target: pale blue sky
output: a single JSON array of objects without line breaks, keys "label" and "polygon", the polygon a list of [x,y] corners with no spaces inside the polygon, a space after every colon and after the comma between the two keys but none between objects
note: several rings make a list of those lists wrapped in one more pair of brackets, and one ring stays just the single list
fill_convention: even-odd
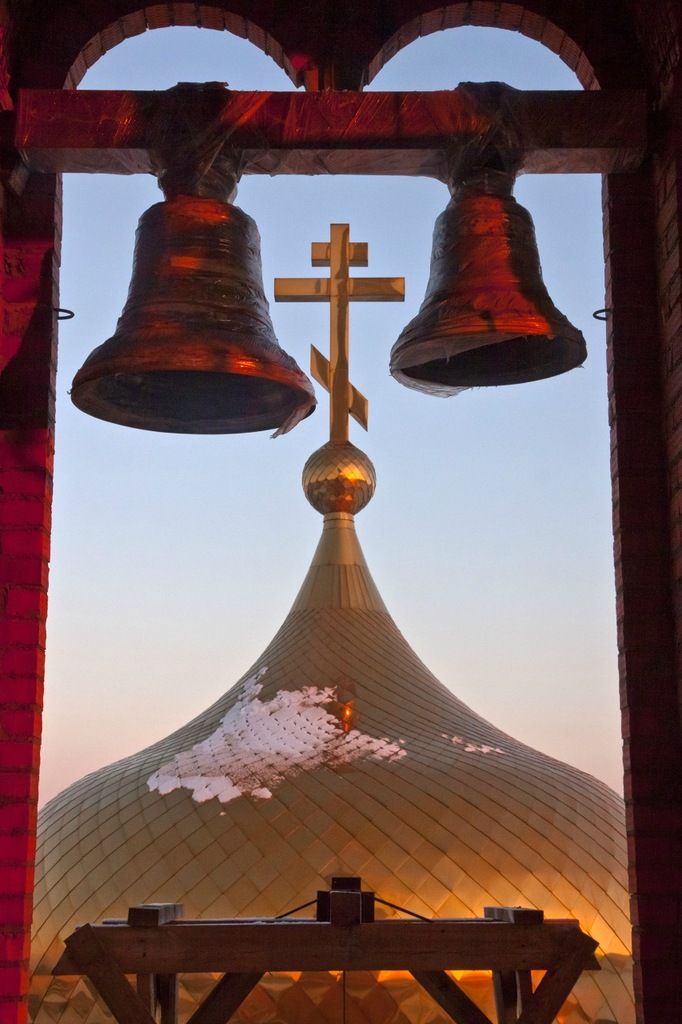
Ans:
[{"label": "pale blue sky", "polygon": [[[555,303],[586,336],[589,354],[585,368],[542,383],[470,392],[449,400],[436,400],[401,387],[387,374],[390,346],[424,298],[433,223],[449,199],[444,185],[426,180],[394,178],[245,178],[237,202],[260,225],[266,291],[271,301],[274,276],[310,276],[310,242],[326,240],[330,222],[350,222],[352,239],[369,242],[371,276],[406,276],[406,303],[353,305],[351,321],[351,379],[370,400],[370,433],[353,428],[352,440],[371,454],[378,474],[377,496],[356,522],[368,562],[397,623],[428,666],[476,711],[518,738],[621,787],[615,638],[604,329],[590,314],[604,305],[599,177],[529,176],[519,181],[515,194],[534,217],[545,280]],[[326,440],[327,403],[289,435],[180,436],[132,430],[98,421],[75,410],[68,397],[71,378],[91,349],[112,334],[128,288],[135,225],[143,210],[161,198],[152,177],[66,176],[61,305],[75,309],[76,319],[61,325],[53,552],[50,600],[42,800],[84,773],[160,738],[207,706],[249,667],[278,628],[307,569],[322,522],[302,496],[299,473],[308,455]],[[234,88],[291,89],[285,73],[251,44],[225,33],[179,28],[147,33],[114,49],[91,69],[80,88],[166,88],[180,81],[225,80]],[[578,89],[574,75],[550,51],[516,34],[468,27],[418,40],[395,57],[371,85],[379,90],[452,88],[460,81],[501,80],[523,89]],[[327,351],[328,323],[326,306],[270,304],[279,343],[307,370],[310,342]]]}]

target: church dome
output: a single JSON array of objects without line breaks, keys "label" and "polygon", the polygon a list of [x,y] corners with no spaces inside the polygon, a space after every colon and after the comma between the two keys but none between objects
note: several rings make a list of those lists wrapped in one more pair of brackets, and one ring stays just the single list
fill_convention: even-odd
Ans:
[{"label": "church dome", "polygon": [[[31,999],[34,1024],[97,1024],[111,1018],[83,980],[51,977],[65,939],[78,924],[125,915],[130,904],[181,901],[188,917],[276,916],[312,899],[333,875],[358,876],[384,900],[425,916],[480,916],[485,904],[542,908],[547,918],[574,918],[598,942],[601,971],[584,973],[557,1019],[561,1024],[632,1024],[633,1015],[623,803],[606,785],[519,742],[479,717],[433,676],[408,645],[386,609],[364,559],[350,512],[328,510],[335,497],[374,490],[372,464],[349,444],[346,459],[324,449],[304,477],[324,516],[323,532],[306,578],[283,625],[250,670],[212,706],[166,739],[80,780],[51,801],[41,813],[35,901]],[[377,974],[267,974],[231,1019],[239,1024],[286,1024],[344,1020],[365,1024],[447,1024],[444,1013],[407,973],[384,972]],[[181,1019],[186,1020],[214,981],[207,976],[180,978]],[[489,976],[457,974],[460,984],[494,1020]]]}]

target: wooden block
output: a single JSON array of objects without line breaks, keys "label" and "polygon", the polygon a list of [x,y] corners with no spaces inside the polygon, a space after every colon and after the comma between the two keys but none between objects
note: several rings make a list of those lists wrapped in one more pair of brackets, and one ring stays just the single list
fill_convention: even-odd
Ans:
[{"label": "wooden block", "polygon": [[129,908],[127,921],[128,925],[138,927],[150,927],[162,925],[182,918],[184,911],[182,904],[172,903],[165,904],[147,904],[134,906]]},{"label": "wooden block", "polygon": [[538,909],[518,907],[484,907],[484,919],[517,924],[542,924],[544,920],[544,912]]},{"label": "wooden block", "polygon": [[316,916],[316,920],[322,922],[329,922],[330,918],[330,894],[328,890],[317,891]]},{"label": "wooden block", "polygon": [[361,892],[361,878],[357,876],[332,876],[330,888],[333,891],[348,891]]},{"label": "wooden block", "polygon": [[360,891],[337,891],[332,889],[330,896],[330,922],[333,926],[348,927],[362,924],[362,895]]},{"label": "wooden block", "polygon": [[373,923],[375,920],[375,896],[374,892],[368,891],[364,891],[361,893],[362,901],[362,919],[363,923]]}]

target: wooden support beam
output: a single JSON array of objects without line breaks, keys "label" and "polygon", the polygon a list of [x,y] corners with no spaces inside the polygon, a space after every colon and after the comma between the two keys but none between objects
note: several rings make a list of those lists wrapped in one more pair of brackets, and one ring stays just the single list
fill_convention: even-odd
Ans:
[{"label": "wooden support beam", "polygon": [[582,948],[578,948],[561,960],[555,968],[548,970],[531,998],[526,1004],[518,1019],[518,1024],[551,1024],[554,1020],[585,967],[585,960],[590,951],[585,945],[581,944]]},{"label": "wooden support beam", "polygon": [[226,1024],[252,990],[258,983],[262,977],[262,973],[242,973],[226,974],[216,984],[204,1001],[189,1019],[188,1024]]},{"label": "wooden support beam", "polygon": [[387,174],[447,178],[446,150],[460,139],[463,143],[488,129],[500,116],[515,127],[524,154],[522,169],[527,172],[624,172],[639,167],[647,147],[647,106],[643,91],[523,92],[504,86],[472,83],[450,91],[418,92],[238,92],[212,86],[188,86],[166,92],[43,90],[20,90],[16,113],[2,114],[6,144],[14,144],[32,170],[50,172],[151,173],[153,154],[171,124],[212,127],[244,156],[245,174]]},{"label": "wooden support beam", "polygon": [[156,989],[160,1013],[160,1024],[177,1024],[178,1012],[178,983],[176,974],[163,974],[156,977]]},{"label": "wooden support beam", "polygon": [[147,973],[136,974],[136,991],[151,1017],[154,1018],[156,1013],[156,980],[154,975]]},{"label": "wooden support beam", "polygon": [[[383,920],[353,928],[339,927],[323,922],[296,919],[287,921],[175,922],[155,929],[114,925],[93,926],[91,930],[124,973],[236,972],[354,970],[439,970],[450,967],[465,970],[547,970],[578,950],[582,967],[587,966],[596,943],[577,928],[574,922],[546,922],[540,925],[521,925],[476,919],[454,920],[440,919],[425,923],[409,920]],[[68,947],[53,972],[58,975],[80,973]]]},{"label": "wooden support beam", "polygon": [[516,1024],[519,1010],[518,1005],[517,975],[516,971],[504,972],[494,971],[493,976],[493,986],[498,1024]]},{"label": "wooden support beam", "polygon": [[491,1024],[490,1020],[462,990],[450,976],[443,971],[412,971],[415,979],[457,1024]]},{"label": "wooden support beam", "polygon": [[156,903],[132,906],[128,910],[127,923],[132,926],[149,927],[155,927],[178,920],[183,917],[183,905],[176,903]]},{"label": "wooden support beam", "polygon": [[[524,1009],[531,999],[533,995],[533,983],[530,971],[517,971],[518,1006],[520,1012]],[[593,969],[591,965],[587,964],[583,969],[588,970]],[[598,963],[596,969],[600,969]]]},{"label": "wooden support beam", "polygon": [[143,1001],[129,983],[115,958],[91,925],[85,925],[74,932],[66,941],[67,952],[76,969],[73,973],[84,974],[90,979],[114,1017],[118,1024],[155,1024],[154,1019]]}]

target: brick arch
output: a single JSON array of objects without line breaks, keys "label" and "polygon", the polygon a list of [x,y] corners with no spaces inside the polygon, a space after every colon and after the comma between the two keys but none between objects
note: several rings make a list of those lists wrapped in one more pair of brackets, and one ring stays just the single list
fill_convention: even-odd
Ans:
[{"label": "brick arch", "polygon": [[[265,24],[265,18],[258,20],[259,5],[236,1],[228,9],[218,0],[214,3],[189,3],[172,0],[147,6],[139,0],[112,0],[95,5],[95,12],[76,0],[47,4],[42,0],[37,0],[27,18],[27,23],[17,42],[15,85],[27,87],[58,88],[76,88],[86,72],[101,56],[126,39],[154,29],[178,26],[197,27],[229,32],[251,42],[274,60],[295,83],[297,79],[295,64]],[[239,7],[248,10],[248,16],[240,12]]]},{"label": "brick arch", "polygon": [[293,7],[279,0],[219,0],[183,2],[175,0],[145,6],[141,0],[25,0],[13,32],[13,86],[55,88],[76,86],[89,66],[125,38],[153,28],[177,25],[200,26],[230,31],[251,41],[277,62],[297,85],[303,80],[313,89],[322,84],[344,89],[360,89],[397,51],[418,37],[444,28],[472,25],[518,31],[550,48],[573,69],[585,88],[643,85],[651,58],[636,41],[628,0],[574,0],[570,5],[552,0],[530,0],[522,5],[502,0],[469,0],[437,6],[429,0],[346,0],[341,13],[337,0],[317,0]]},{"label": "brick arch", "polygon": [[95,34],[83,48],[69,70],[65,83],[66,88],[76,88],[87,70],[105,53],[126,39],[153,29],[177,26],[198,27],[230,32],[251,42],[269,56],[294,80],[297,74],[280,45],[261,27],[246,17],[215,6],[170,2],[140,9],[125,15]]},{"label": "brick arch", "polygon": [[428,1],[424,3],[407,5],[413,9],[423,7],[420,13],[397,26],[369,62],[367,80],[371,82],[381,68],[403,48],[418,38],[446,29],[470,26],[493,28],[517,32],[540,43],[558,55],[576,75],[584,89],[597,89],[607,85],[613,87],[643,84],[643,60],[623,4],[615,0],[601,0],[602,16],[609,7],[611,17],[597,19],[589,15],[589,3],[579,3],[566,7],[551,1],[521,4],[495,0],[482,0],[452,3],[433,7]]}]

